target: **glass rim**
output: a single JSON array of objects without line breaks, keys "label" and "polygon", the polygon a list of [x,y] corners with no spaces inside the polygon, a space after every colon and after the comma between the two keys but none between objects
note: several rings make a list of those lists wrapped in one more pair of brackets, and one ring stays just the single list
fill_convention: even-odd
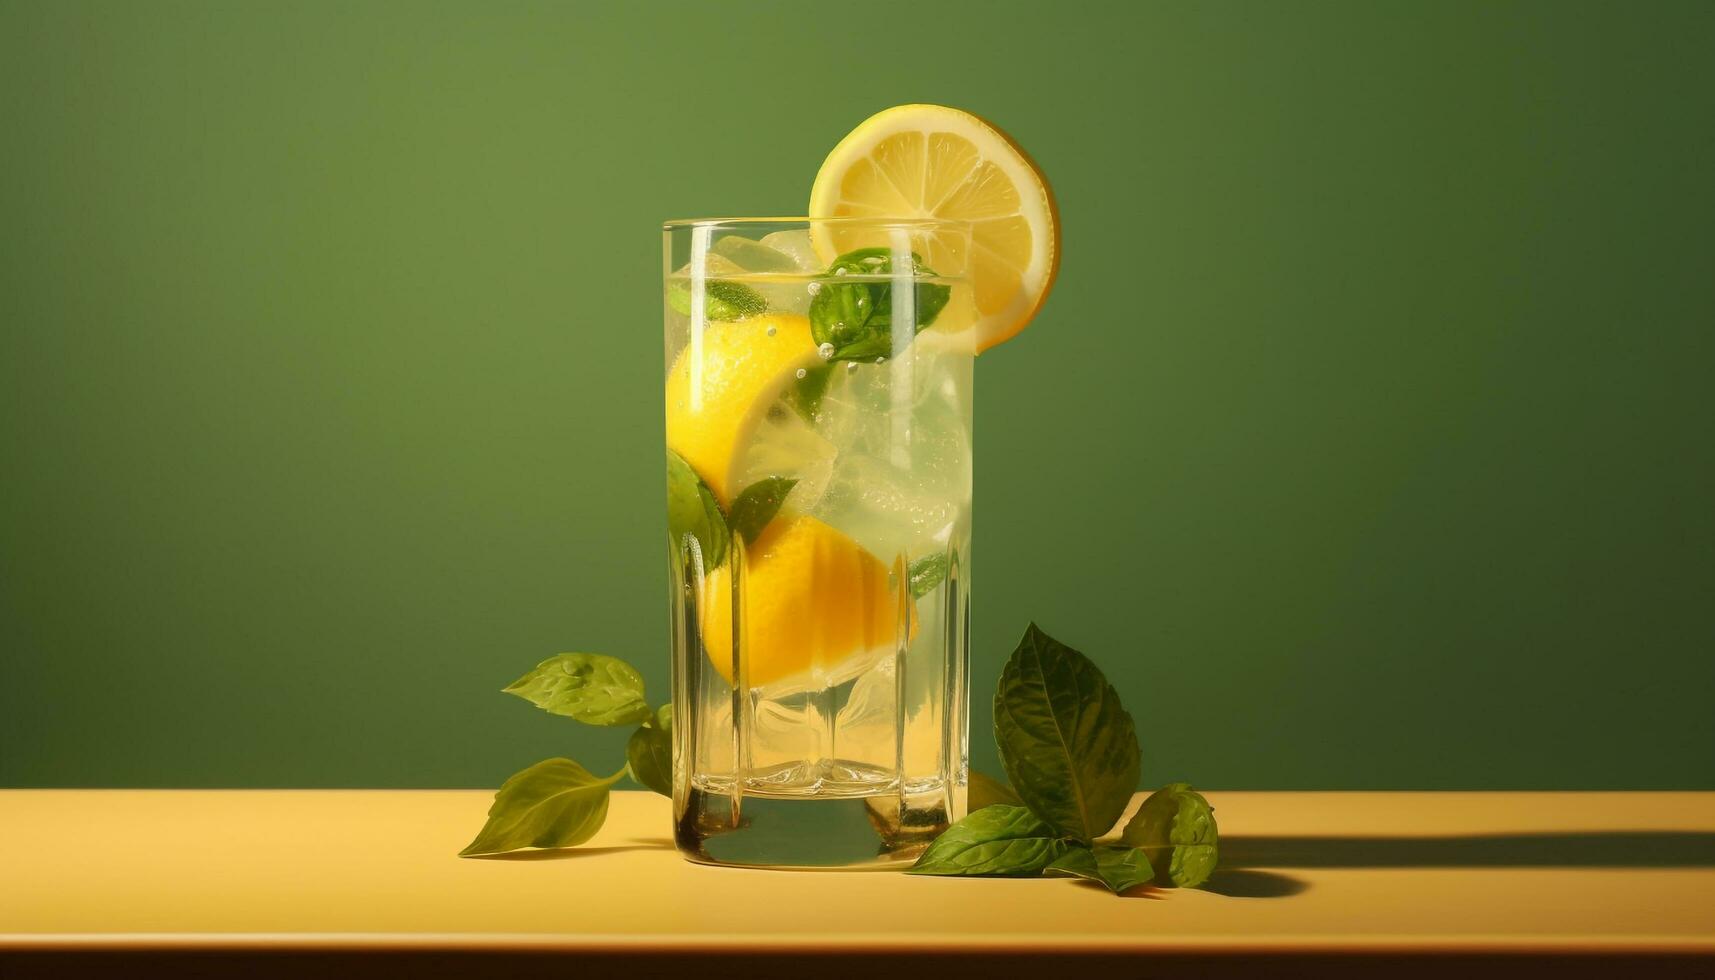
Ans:
[{"label": "glass rim", "polygon": [[768,216],[764,217],[717,217],[670,219],[662,222],[662,230],[670,231],[692,228],[711,228],[715,229],[742,228],[763,225],[801,225],[824,224],[920,230],[945,229],[969,232],[974,223],[965,219],[876,217],[862,216],[817,217],[799,216]]}]

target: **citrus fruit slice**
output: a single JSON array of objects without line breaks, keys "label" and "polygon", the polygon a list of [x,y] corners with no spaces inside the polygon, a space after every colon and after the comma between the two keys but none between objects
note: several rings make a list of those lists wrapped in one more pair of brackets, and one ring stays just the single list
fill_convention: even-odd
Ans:
[{"label": "citrus fruit slice", "polygon": [[[886,565],[840,531],[811,516],[783,514],[772,521],[746,550],[742,613],[749,642],[745,646],[745,683],[752,688],[779,688],[789,681],[804,688],[817,689],[849,680],[895,650],[901,615],[909,616],[908,633],[916,630],[915,604],[900,601]],[[731,562],[706,574],[701,607],[701,635],[712,666],[729,683],[734,683]]]},{"label": "citrus fruit slice", "polygon": [[726,508],[753,480],[768,476],[806,476],[799,469],[814,468],[825,457],[831,459],[831,447],[819,447],[815,434],[782,403],[780,396],[797,378],[797,372],[821,365],[807,318],[798,315],[770,314],[742,320],[709,323],[676,358],[666,379],[666,444],[690,466]]},{"label": "citrus fruit slice", "polygon": [[[825,159],[813,185],[808,212],[811,218],[953,219],[971,222],[969,254],[961,254],[957,241],[929,235],[923,261],[942,275],[963,274],[969,281],[975,312],[976,345],[979,352],[1013,337],[1027,325],[1046,298],[1057,272],[1060,250],[1055,203],[1046,179],[1021,149],[997,127],[965,111],[937,105],[911,104],[887,109],[867,119],[843,139]],[[856,223],[823,222],[812,226],[812,240],[825,263],[855,248],[887,244],[872,240],[876,229]]]}]

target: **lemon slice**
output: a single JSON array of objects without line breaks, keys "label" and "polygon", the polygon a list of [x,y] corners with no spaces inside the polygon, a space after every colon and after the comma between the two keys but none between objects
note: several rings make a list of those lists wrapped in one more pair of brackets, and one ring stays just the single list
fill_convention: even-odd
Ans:
[{"label": "lemon slice", "polygon": [[[903,622],[908,641],[918,625],[913,602],[901,602],[885,565],[849,537],[820,520],[804,515],[777,516],[746,550],[742,616],[746,633],[744,679],[750,688],[817,689],[850,680],[895,651]],[[731,562],[707,573],[701,608],[701,635],[712,666],[729,683],[734,683]]]},{"label": "lemon slice", "polygon": [[[832,447],[818,447],[815,434],[780,404],[780,395],[799,372],[821,364],[807,318],[798,315],[775,314],[734,321],[709,323],[675,359],[666,380],[666,431],[668,447],[686,461],[726,508],[752,480],[767,476],[806,476],[792,469],[821,470],[823,458],[832,459]],[[816,488],[804,486],[794,499],[808,499]]]},{"label": "lemon slice", "polygon": [[[811,218],[954,219],[971,222],[969,255],[960,254],[957,242],[930,237],[923,260],[943,276],[962,272],[969,280],[975,312],[976,347],[980,352],[1013,337],[1027,325],[1046,298],[1057,272],[1060,250],[1055,204],[1046,179],[1018,146],[998,128],[968,112],[938,105],[914,104],[889,108],[867,119],[842,140],[826,158],[814,181],[809,208]],[[825,262],[855,248],[884,244],[873,240],[875,229],[821,222],[812,226],[813,243]]]}]

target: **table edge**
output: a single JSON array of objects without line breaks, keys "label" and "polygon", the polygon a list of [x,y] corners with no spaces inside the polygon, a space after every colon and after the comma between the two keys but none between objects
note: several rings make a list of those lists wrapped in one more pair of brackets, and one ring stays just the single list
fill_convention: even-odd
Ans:
[{"label": "table edge", "polygon": [[1055,954],[1063,955],[1160,954],[1446,953],[1593,954],[1632,953],[1715,956],[1715,936],[1624,934],[1571,937],[1527,934],[1476,937],[1449,935],[1379,935],[1326,938],[1277,936],[1143,937],[1121,938],[1105,934],[1066,934],[1016,935],[1001,941],[979,934],[927,934],[903,940],[896,935],[713,937],[649,934],[620,935],[460,933],[56,933],[0,934],[0,952],[108,951],[377,951],[573,951],[597,953],[710,953],[784,954],[808,952],[858,954],[922,953]]}]

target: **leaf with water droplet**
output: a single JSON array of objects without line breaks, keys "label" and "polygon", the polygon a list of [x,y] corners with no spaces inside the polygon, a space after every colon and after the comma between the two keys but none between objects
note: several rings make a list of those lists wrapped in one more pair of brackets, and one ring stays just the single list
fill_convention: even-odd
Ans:
[{"label": "leaf with water droplet", "polygon": [[528,701],[545,711],[591,725],[613,726],[639,723],[653,715],[644,696],[644,681],[640,674],[623,660],[602,654],[562,653],[543,661],[503,690]]}]

